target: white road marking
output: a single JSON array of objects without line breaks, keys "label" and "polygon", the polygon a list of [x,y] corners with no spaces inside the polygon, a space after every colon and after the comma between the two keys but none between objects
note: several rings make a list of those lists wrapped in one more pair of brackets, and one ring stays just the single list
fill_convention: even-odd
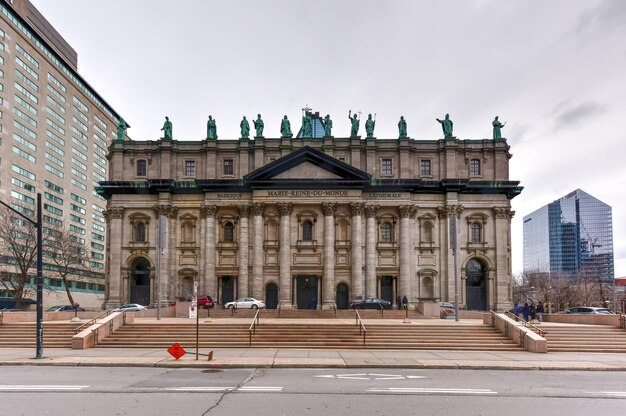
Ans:
[{"label": "white road marking", "polygon": [[276,386],[246,386],[238,388],[236,387],[223,387],[201,386],[191,386],[187,387],[173,387],[161,389],[165,391],[186,392],[227,392],[231,391],[246,392],[281,392],[284,387]]},{"label": "white road marking", "polygon": [[391,393],[414,394],[438,393],[455,394],[498,394],[498,393],[489,389],[463,389],[441,388],[407,388],[393,387],[391,388],[371,388],[367,389],[367,392],[380,392]]},{"label": "white road marking", "polygon": [[85,389],[91,386],[77,385],[0,385],[0,391],[63,391],[68,390],[73,391]]},{"label": "white road marking", "polygon": [[368,373],[355,373],[353,374],[348,374],[326,375],[316,375],[315,378],[343,379],[348,380],[395,380],[416,379],[427,378],[424,376],[406,376],[395,374]]},{"label": "white road marking", "polygon": [[626,391],[607,391],[605,392],[588,392],[588,393],[599,396],[621,397],[626,397]]}]

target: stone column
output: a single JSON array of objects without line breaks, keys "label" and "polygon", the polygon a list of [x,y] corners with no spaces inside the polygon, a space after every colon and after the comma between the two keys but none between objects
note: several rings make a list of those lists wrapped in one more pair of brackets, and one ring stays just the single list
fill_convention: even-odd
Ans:
[{"label": "stone column", "polygon": [[279,203],[278,208],[280,216],[279,245],[279,279],[280,277],[279,301],[282,307],[291,308],[292,304],[291,282],[292,278],[291,273],[291,245],[290,241],[291,223],[291,214],[293,210],[293,203]]},{"label": "stone column", "polygon": [[103,212],[107,221],[107,225],[109,246],[109,265],[108,296],[105,303],[105,308],[109,308],[119,306],[124,303],[121,297],[123,277],[122,274],[122,265],[123,225],[124,207],[112,207]]},{"label": "stone column", "polygon": [[493,245],[495,248],[495,271],[490,271],[488,275],[488,306],[497,311],[503,311],[511,308],[512,301],[509,291],[510,282],[512,281],[512,274],[510,258],[511,254],[510,229],[511,220],[515,212],[511,211],[510,207],[494,207],[493,210],[495,214],[495,240]]},{"label": "stone column", "polygon": [[364,293],[363,265],[362,252],[362,237],[361,216],[363,212],[364,203],[351,203],[350,206],[352,216],[351,239],[351,256],[352,268],[351,272],[352,276],[352,296],[353,300],[358,300],[363,299]]},{"label": "stone column", "polygon": [[168,210],[168,222],[166,220],[169,239],[169,247],[165,251],[168,260],[169,272],[167,278],[167,292],[163,292],[162,299],[169,303],[175,300],[177,294],[178,276],[178,253],[176,248],[178,232],[178,207],[169,205]]},{"label": "stone column", "polygon": [[249,254],[249,231],[248,226],[250,209],[250,205],[239,205],[238,210],[240,215],[239,228],[238,260],[239,272],[237,289],[238,287],[238,294],[236,298],[241,296],[250,297],[249,288],[248,268]]},{"label": "stone column", "polygon": [[412,259],[411,252],[411,244],[412,240],[411,235],[411,217],[415,211],[415,207],[412,205],[399,205],[400,219],[400,246],[399,265],[400,273],[398,285],[398,296],[407,296],[408,299],[412,299],[411,286],[411,282],[412,278],[411,273],[411,263]]},{"label": "stone column", "polygon": [[166,305],[169,298],[168,283],[170,271],[169,266],[169,249],[170,245],[169,230],[169,224],[168,215],[170,211],[170,206],[166,203],[160,203],[152,207],[157,219],[155,241],[156,252],[155,265],[155,278],[157,279],[156,286],[157,286],[156,293],[152,297],[157,304],[159,288],[160,286],[161,300],[161,304]]},{"label": "stone column", "polygon": [[264,203],[255,203],[252,205],[253,225],[253,243],[252,262],[253,266],[252,271],[252,297],[259,299],[264,299],[263,291],[264,277],[263,271],[264,263],[264,234],[263,225]]},{"label": "stone column", "polygon": [[203,211],[206,218],[205,225],[205,250],[203,253],[205,290],[207,295],[211,296],[214,301],[217,302],[217,280],[215,275],[216,269],[216,222],[215,220],[217,208],[215,205],[203,205]]},{"label": "stone column", "polygon": [[324,255],[323,272],[322,309],[330,309],[335,303],[335,243],[335,227],[334,216],[337,205],[336,203],[322,203],[322,209],[324,216]]},{"label": "stone column", "polygon": [[[440,294],[443,301],[446,297],[450,302],[454,302],[455,293],[454,290],[454,258],[450,245],[450,233],[449,220],[452,215],[457,215],[457,248],[460,241],[458,234],[460,224],[459,219],[463,209],[463,205],[454,205],[450,204],[442,207],[438,207],[438,213],[440,221],[439,227],[440,231],[440,252],[441,256],[440,267],[440,281],[441,289]],[[457,259],[457,271],[459,278],[459,305],[463,304],[462,298],[463,284],[461,273],[461,258]]]},{"label": "stone column", "polygon": [[376,278],[376,269],[378,261],[377,246],[377,237],[376,214],[378,209],[378,205],[367,205],[365,208],[367,234],[366,255],[366,297],[376,297],[378,292]]}]

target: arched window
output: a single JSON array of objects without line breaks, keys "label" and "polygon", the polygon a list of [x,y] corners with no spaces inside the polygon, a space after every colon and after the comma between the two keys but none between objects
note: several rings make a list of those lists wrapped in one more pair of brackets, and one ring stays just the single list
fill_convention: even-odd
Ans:
[{"label": "arched window", "polygon": [[392,241],[392,227],[391,223],[387,222],[383,222],[381,226],[381,241],[384,243],[391,243]]},{"label": "arched window", "polygon": [[226,222],[224,225],[224,242],[233,242],[234,240],[234,226],[232,222]]},{"label": "arched window", "polygon": [[421,241],[425,243],[432,243],[433,241],[433,237],[432,233],[433,229],[433,223],[429,221],[425,221],[422,225],[422,236]]},{"label": "arched window", "polygon": [[136,176],[146,176],[147,174],[147,164],[146,160],[141,159],[143,160],[138,160],[136,163]]},{"label": "arched window", "polygon": [[302,240],[305,241],[312,241],[313,239],[313,225],[311,221],[305,220],[302,224]]},{"label": "arched window", "polygon": [[146,224],[143,222],[138,222],[135,226],[135,242],[139,243],[143,243],[146,242]]},{"label": "arched window", "polygon": [[476,223],[472,223],[470,227],[471,233],[471,240],[470,238],[471,243],[481,243],[482,241],[482,227],[480,224]]},{"label": "arched window", "polygon": [[470,175],[473,176],[479,176],[481,173],[481,167],[480,160],[478,159],[472,159],[471,158],[469,168],[470,166]]}]

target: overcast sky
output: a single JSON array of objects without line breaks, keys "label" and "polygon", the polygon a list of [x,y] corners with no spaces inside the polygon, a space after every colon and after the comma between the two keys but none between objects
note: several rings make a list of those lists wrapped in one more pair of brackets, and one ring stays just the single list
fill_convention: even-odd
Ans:
[{"label": "overcast sky", "polygon": [[281,116],[287,114],[295,125],[305,105],[333,117],[335,136],[349,135],[348,109],[377,114],[376,137],[397,138],[397,122],[401,114],[407,119],[409,136],[420,139],[441,139],[441,127],[434,119],[450,112],[455,135],[462,139],[490,138],[492,117],[508,122],[502,132],[511,146],[510,179],[520,181],[525,191],[511,202],[516,213],[513,223],[513,272],[522,271],[522,217],[578,188],[612,206],[616,277],[626,276],[626,169],[623,162],[626,139],[626,0],[582,1],[511,0],[355,1],[321,0],[314,1],[88,0],[31,0],[78,53],[78,71],[132,127],[127,134],[135,140],[158,139],[165,115],[172,120],[174,140],[199,140],[205,137],[207,115],[216,117],[219,138],[238,138],[240,117],[263,114],[266,136],[278,136]]}]

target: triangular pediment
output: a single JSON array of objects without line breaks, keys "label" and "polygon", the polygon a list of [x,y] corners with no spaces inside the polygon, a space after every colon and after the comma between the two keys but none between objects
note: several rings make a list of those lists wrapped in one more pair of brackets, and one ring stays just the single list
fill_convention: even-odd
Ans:
[{"label": "triangular pediment", "polygon": [[299,184],[326,184],[334,187],[341,186],[359,187],[370,183],[370,175],[363,171],[310,147],[306,146],[280,158],[252,172],[244,177],[245,181],[253,187],[261,186]]}]

